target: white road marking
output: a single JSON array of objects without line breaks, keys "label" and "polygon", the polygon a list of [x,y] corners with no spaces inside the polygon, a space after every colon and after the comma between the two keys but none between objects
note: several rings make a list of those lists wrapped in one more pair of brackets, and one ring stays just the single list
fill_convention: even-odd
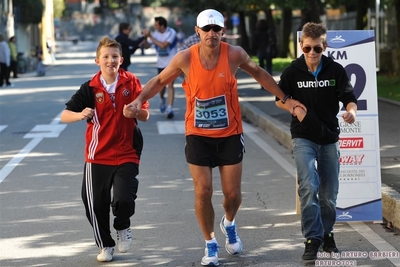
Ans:
[{"label": "white road marking", "polygon": [[41,142],[43,138],[38,137],[33,139],[8,162],[0,171],[0,185],[4,179],[12,172],[14,168],[18,166],[18,165],[35,147]]},{"label": "white road marking", "polygon": [[184,125],[184,121],[157,121],[157,126],[158,132],[160,135],[169,134],[184,134],[185,132]]},{"label": "white road marking", "polygon": [[63,125],[59,124],[61,125],[36,125],[29,133],[25,134],[23,138],[25,139],[34,138],[39,138],[37,137],[44,138],[57,138],[61,132],[65,129],[67,125]]},{"label": "white road marking", "polygon": [[53,138],[58,137],[62,130],[65,129],[66,125],[58,125],[60,121],[60,117],[61,111],[52,121],[49,125],[38,125],[33,128],[30,133],[26,134],[23,138],[34,138],[30,142],[11,159],[0,171],[0,184],[13,170],[44,138]]},{"label": "white road marking", "polygon": [[[294,166],[284,158],[261,138],[257,136],[258,129],[249,124],[244,122],[243,123],[244,129],[244,133],[263,150],[281,166],[285,170],[295,179],[296,171]],[[378,251],[393,252],[398,251],[393,246],[388,243],[363,222],[347,222],[351,227],[362,236],[368,240]],[[386,258],[391,262],[395,265],[394,266],[400,267],[400,258]]]},{"label": "white road marking", "polygon": [[7,126],[8,125],[0,125],[0,132],[4,130]]}]

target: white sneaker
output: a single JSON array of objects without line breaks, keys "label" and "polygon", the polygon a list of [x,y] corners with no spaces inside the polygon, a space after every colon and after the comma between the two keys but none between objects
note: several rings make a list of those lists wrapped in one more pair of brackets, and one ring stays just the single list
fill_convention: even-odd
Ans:
[{"label": "white sneaker", "polygon": [[132,243],[132,238],[131,229],[129,228],[122,230],[117,230],[117,245],[119,252],[123,253],[127,252],[130,248]]},{"label": "white sneaker", "polygon": [[220,225],[221,231],[225,234],[226,238],[226,242],[225,246],[226,250],[229,254],[234,255],[241,253],[243,249],[242,243],[236,231],[236,223],[234,222],[232,226],[225,227],[224,224],[225,214],[222,218]]},{"label": "white sneaker", "polygon": [[210,243],[206,244],[205,252],[205,256],[202,258],[201,265],[206,266],[217,266],[219,265],[218,256],[218,244],[216,243]]},{"label": "white sneaker", "polygon": [[97,261],[102,262],[107,262],[112,261],[113,257],[113,256],[115,249],[114,247],[105,247],[101,249],[99,254],[97,256]]}]

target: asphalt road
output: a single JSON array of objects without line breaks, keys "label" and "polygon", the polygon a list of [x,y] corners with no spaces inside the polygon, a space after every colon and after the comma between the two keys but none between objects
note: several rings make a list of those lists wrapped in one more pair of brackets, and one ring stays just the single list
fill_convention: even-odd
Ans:
[{"label": "asphalt road", "polygon": [[[140,182],[136,213],[132,218],[133,246],[126,254],[116,253],[112,263],[97,263],[96,258],[98,250],[94,243],[91,227],[86,219],[80,193],[83,165],[83,154],[85,123],[60,124],[58,117],[64,108],[64,104],[83,82],[91,78],[98,69],[94,62],[94,51],[97,44],[81,42],[77,45],[66,43],[59,47],[56,63],[49,67],[45,77],[35,77],[33,72],[15,80],[15,88],[0,89],[0,266],[83,266],[200,266],[200,260],[204,253],[204,242],[197,224],[193,208],[193,185],[184,157],[183,119],[185,107],[184,95],[180,83],[176,82],[176,94],[175,117],[172,121],[159,114],[157,97],[151,100],[151,118],[147,123],[140,123],[145,142],[139,177]],[[236,257],[228,255],[223,248],[224,238],[218,227],[218,223],[223,214],[221,189],[218,172],[214,171],[214,201],[216,216],[215,232],[220,247],[220,266],[304,266],[300,259],[304,249],[299,218],[295,211],[295,185],[293,160],[290,152],[262,130],[245,123],[246,150],[242,182],[243,202],[237,217],[238,232],[244,244],[244,253]],[[343,252],[366,252],[368,256],[357,258],[354,253],[345,259],[341,258],[333,263],[345,263],[361,266],[400,266],[400,237],[379,223],[342,223],[335,226],[335,236],[339,249]],[[156,74],[155,57],[151,54],[144,56],[134,56],[131,70],[145,83]],[[377,252],[391,251],[395,258],[376,258]],[[329,262],[320,262],[323,267]]]}]

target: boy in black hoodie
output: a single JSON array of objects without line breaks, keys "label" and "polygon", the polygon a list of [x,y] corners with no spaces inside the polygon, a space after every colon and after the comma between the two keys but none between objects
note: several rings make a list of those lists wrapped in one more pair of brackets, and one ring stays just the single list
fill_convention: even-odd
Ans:
[{"label": "boy in black hoodie", "polygon": [[[317,253],[321,244],[325,253],[338,252],[332,233],[336,217],[336,202],[339,186],[339,159],[340,155],[338,142],[340,130],[337,117],[340,101],[346,109],[342,116],[345,122],[350,124],[355,122],[357,107],[357,101],[345,70],[340,64],[325,56],[321,53],[327,48],[326,29],[322,24],[306,23],[303,27],[300,45],[304,54],[297,59],[287,68],[282,73],[279,85],[284,92],[305,105],[307,110],[297,106],[292,113],[291,130],[294,158],[296,164],[299,188],[298,193],[300,197],[302,232],[306,239],[303,260],[317,260]],[[287,107],[277,98],[276,105],[286,111]]]}]

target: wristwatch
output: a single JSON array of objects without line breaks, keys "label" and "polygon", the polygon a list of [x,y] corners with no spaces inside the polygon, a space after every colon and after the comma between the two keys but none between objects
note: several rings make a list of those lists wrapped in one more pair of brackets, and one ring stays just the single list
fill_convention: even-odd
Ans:
[{"label": "wristwatch", "polygon": [[288,99],[292,97],[290,95],[286,95],[281,101],[284,105],[287,100]]}]

